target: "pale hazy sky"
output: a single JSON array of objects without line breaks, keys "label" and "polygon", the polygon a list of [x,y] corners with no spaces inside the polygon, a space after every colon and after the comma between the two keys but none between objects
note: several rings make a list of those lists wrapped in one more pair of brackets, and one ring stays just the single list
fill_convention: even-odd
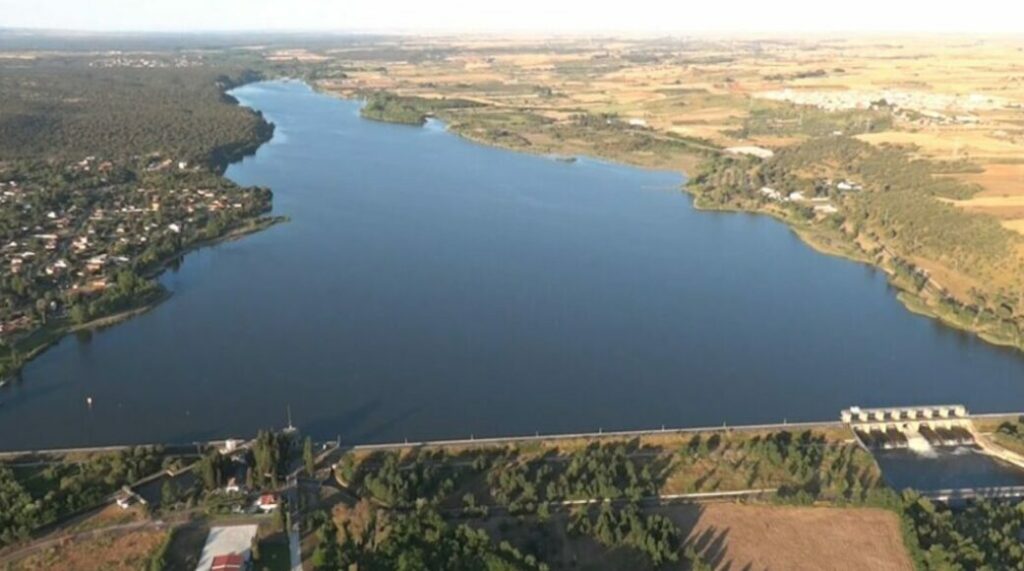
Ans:
[{"label": "pale hazy sky", "polygon": [[1024,35],[1024,3],[1017,0],[697,0],[479,0],[475,1],[445,0],[0,0],[0,27],[136,31],[279,30],[444,32],[449,31],[503,32],[644,32],[648,33],[741,32],[927,32]]}]

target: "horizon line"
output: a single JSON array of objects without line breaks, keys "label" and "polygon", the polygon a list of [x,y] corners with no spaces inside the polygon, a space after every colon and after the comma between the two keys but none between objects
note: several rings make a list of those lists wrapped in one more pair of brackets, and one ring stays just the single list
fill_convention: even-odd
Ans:
[{"label": "horizon line", "polygon": [[1007,39],[1022,40],[1019,34],[1009,31],[984,32],[947,30],[855,30],[825,29],[812,31],[759,29],[677,30],[594,29],[590,30],[543,30],[483,28],[421,29],[386,28],[211,28],[182,29],[138,28],[77,28],[14,26],[0,26],[0,33],[19,33],[27,35],[159,36],[238,35],[291,35],[368,36],[443,37],[455,35],[478,37],[528,37],[567,38],[620,37],[660,38],[684,38],[688,37],[757,40],[783,38],[792,40],[804,38],[818,40],[827,37],[837,41],[856,38],[888,38],[955,37],[977,39]]}]

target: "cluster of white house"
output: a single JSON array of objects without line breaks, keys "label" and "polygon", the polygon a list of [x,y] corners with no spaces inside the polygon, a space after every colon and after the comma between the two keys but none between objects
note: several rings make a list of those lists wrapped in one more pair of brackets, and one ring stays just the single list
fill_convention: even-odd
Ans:
[{"label": "cluster of white house", "polygon": [[[966,94],[950,94],[913,90],[804,90],[785,89],[758,93],[755,97],[804,105],[809,105],[832,111],[850,109],[867,109],[881,101],[897,109],[909,109],[937,116],[942,112],[994,110],[1007,107],[1010,102],[1005,98],[976,93]],[[964,119],[974,116],[961,115]]]}]

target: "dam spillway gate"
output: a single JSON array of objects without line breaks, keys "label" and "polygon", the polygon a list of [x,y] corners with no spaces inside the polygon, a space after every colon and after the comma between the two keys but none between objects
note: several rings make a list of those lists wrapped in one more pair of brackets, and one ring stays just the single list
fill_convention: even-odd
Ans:
[{"label": "dam spillway gate", "polygon": [[937,447],[965,445],[975,443],[968,413],[964,405],[935,405],[931,406],[875,408],[851,407],[842,411],[840,417],[841,421],[850,428],[863,446],[870,449],[892,449],[907,448],[924,450]]}]

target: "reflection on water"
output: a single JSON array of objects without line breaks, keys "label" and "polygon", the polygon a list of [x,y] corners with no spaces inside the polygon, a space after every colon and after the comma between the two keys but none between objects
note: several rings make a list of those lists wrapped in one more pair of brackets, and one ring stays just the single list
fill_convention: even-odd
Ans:
[{"label": "reflection on water", "polygon": [[934,490],[1024,485],[1024,471],[983,453],[977,446],[935,447],[926,453],[916,453],[908,449],[896,450],[879,450],[874,453],[887,482],[896,489],[913,488],[920,490]]},{"label": "reflection on water", "polygon": [[25,367],[25,382],[0,389],[0,450],[123,443],[180,442],[247,435],[285,422],[288,405],[299,427],[316,438],[371,442],[501,435],[833,419],[843,407],[958,401],[977,413],[1024,410],[1023,355],[953,333],[905,310],[887,289],[884,273],[812,251],[785,226],[768,217],[698,212],[679,188],[685,179],[678,173],[639,170],[582,158],[571,163],[475,145],[431,122],[425,129],[360,120],[357,103],[315,93],[303,84],[275,82],[244,86],[232,94],[276,123],[273,140],[226,172],[237,183],[273,188],[275,212],[291,222],[185,256],[183,265],[160,278],[174,295],[150,313],[96,333],[88,343],[69,337]]}]

